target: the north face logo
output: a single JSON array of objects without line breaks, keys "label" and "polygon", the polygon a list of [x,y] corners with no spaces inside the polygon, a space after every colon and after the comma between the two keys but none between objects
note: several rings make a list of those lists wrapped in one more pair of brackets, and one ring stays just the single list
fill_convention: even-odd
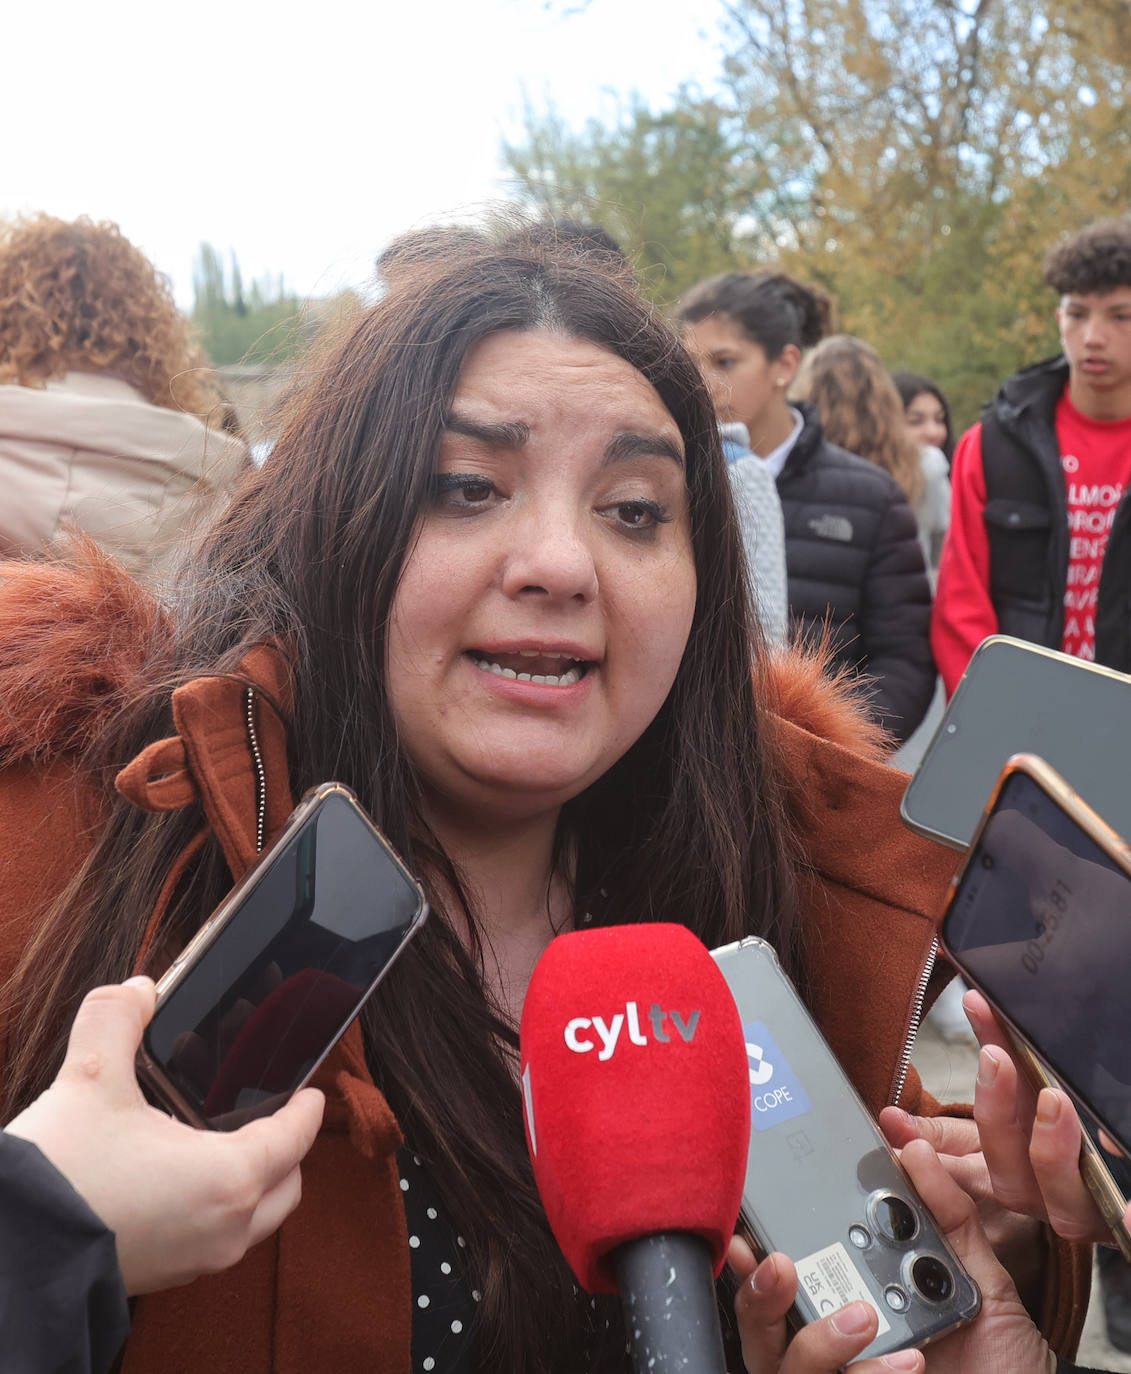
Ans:
[{"label": "the north face logo", "polygon": [[818,518],[808,521],[808,527],[817,537],[844,542],[851,542],[854,533],[852,524],[846,517],[826,513]]}]

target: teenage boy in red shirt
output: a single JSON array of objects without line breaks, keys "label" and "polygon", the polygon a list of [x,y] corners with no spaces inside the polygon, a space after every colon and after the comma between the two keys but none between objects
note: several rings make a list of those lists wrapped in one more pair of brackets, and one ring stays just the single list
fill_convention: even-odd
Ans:
[{"label": "teenage boy in red shirt", "polygon": [[1095,223],[1061,241],[1046,258],[1044,281],[1061,296],[1057,312],[1063,354],[1027,368],[1007,380],[981,420],[961,438],[953,463],[951,523],[941,560],[931,633],[934,656],[949,696],[982,638],[999,631],[1131,672],[1131,495],[1124,496],[1131,484],[1131,219]]}]

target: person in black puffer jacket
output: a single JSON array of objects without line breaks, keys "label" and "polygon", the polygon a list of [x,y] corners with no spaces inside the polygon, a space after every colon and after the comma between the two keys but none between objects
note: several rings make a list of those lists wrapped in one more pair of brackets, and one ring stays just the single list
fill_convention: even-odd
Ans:
[{"label": "person in black puffer jacket", "polygon": [[801,360],[801,349],[817,343],[829,327],[829,299],[780,273],[762,272],[751,274],[727,274],[699,283],[678,306],[687,341],[699,356],[720,421],[745,423],[753,451],[767,463],[776,480],[784,517],[792,637],[829,637],[833,666],[859,675],[867,681],[873,715],[897,745],[905,742],[928,711],[937,679],[928,637],[932,597],[913,512],[899,485],[884,471],[826,440],[815,407],[785,399]]}]

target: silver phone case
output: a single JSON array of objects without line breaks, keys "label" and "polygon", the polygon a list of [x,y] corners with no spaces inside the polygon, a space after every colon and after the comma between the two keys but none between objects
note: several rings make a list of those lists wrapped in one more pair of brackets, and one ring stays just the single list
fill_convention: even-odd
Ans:
[{"label": "silver phone case", "polygon": [[[746,1035],[751,1077],[753,1124],[740,1222],[758,1255],[784,1251],[798,1267],[799,1286],[794,1312],[796,1324],[806,1324],[860,1298],[880,1314],[880,1333],[858,1358],[869,1358],[933,1341],[974,1318],[982,1306],[980,1292],[941,1233],[784,971],[771,944],[753,937],[712,951],[738,1006]],[[951,1278],[951,1293],[943,1300],[928,1300],[912,1277],[921,1256],[942,1264]],[[908,1206],[915,1232],[906,1242],[884,1236],[885,1198],[894,1196]]]}]

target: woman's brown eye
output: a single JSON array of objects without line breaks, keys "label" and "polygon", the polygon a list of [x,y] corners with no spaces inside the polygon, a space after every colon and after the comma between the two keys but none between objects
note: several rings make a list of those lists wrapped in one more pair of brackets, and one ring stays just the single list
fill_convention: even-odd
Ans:
[{"label": "woman's brown eye", "polygon": [[434,498],[438,504],[452,509],[467,508],[487,503],[495,493],[495,486],[489,479],[473,474],[441,473],[433,475],[432,484]]},{"label": "woman's brown eye", "polygon": [[618,503],[609,508],[619,525],[628,532],[642,535],[653,534],[657,526],[668,523],[671,517],[667,509],[657,502],[645,499],[639,499],[629,502]]}]

